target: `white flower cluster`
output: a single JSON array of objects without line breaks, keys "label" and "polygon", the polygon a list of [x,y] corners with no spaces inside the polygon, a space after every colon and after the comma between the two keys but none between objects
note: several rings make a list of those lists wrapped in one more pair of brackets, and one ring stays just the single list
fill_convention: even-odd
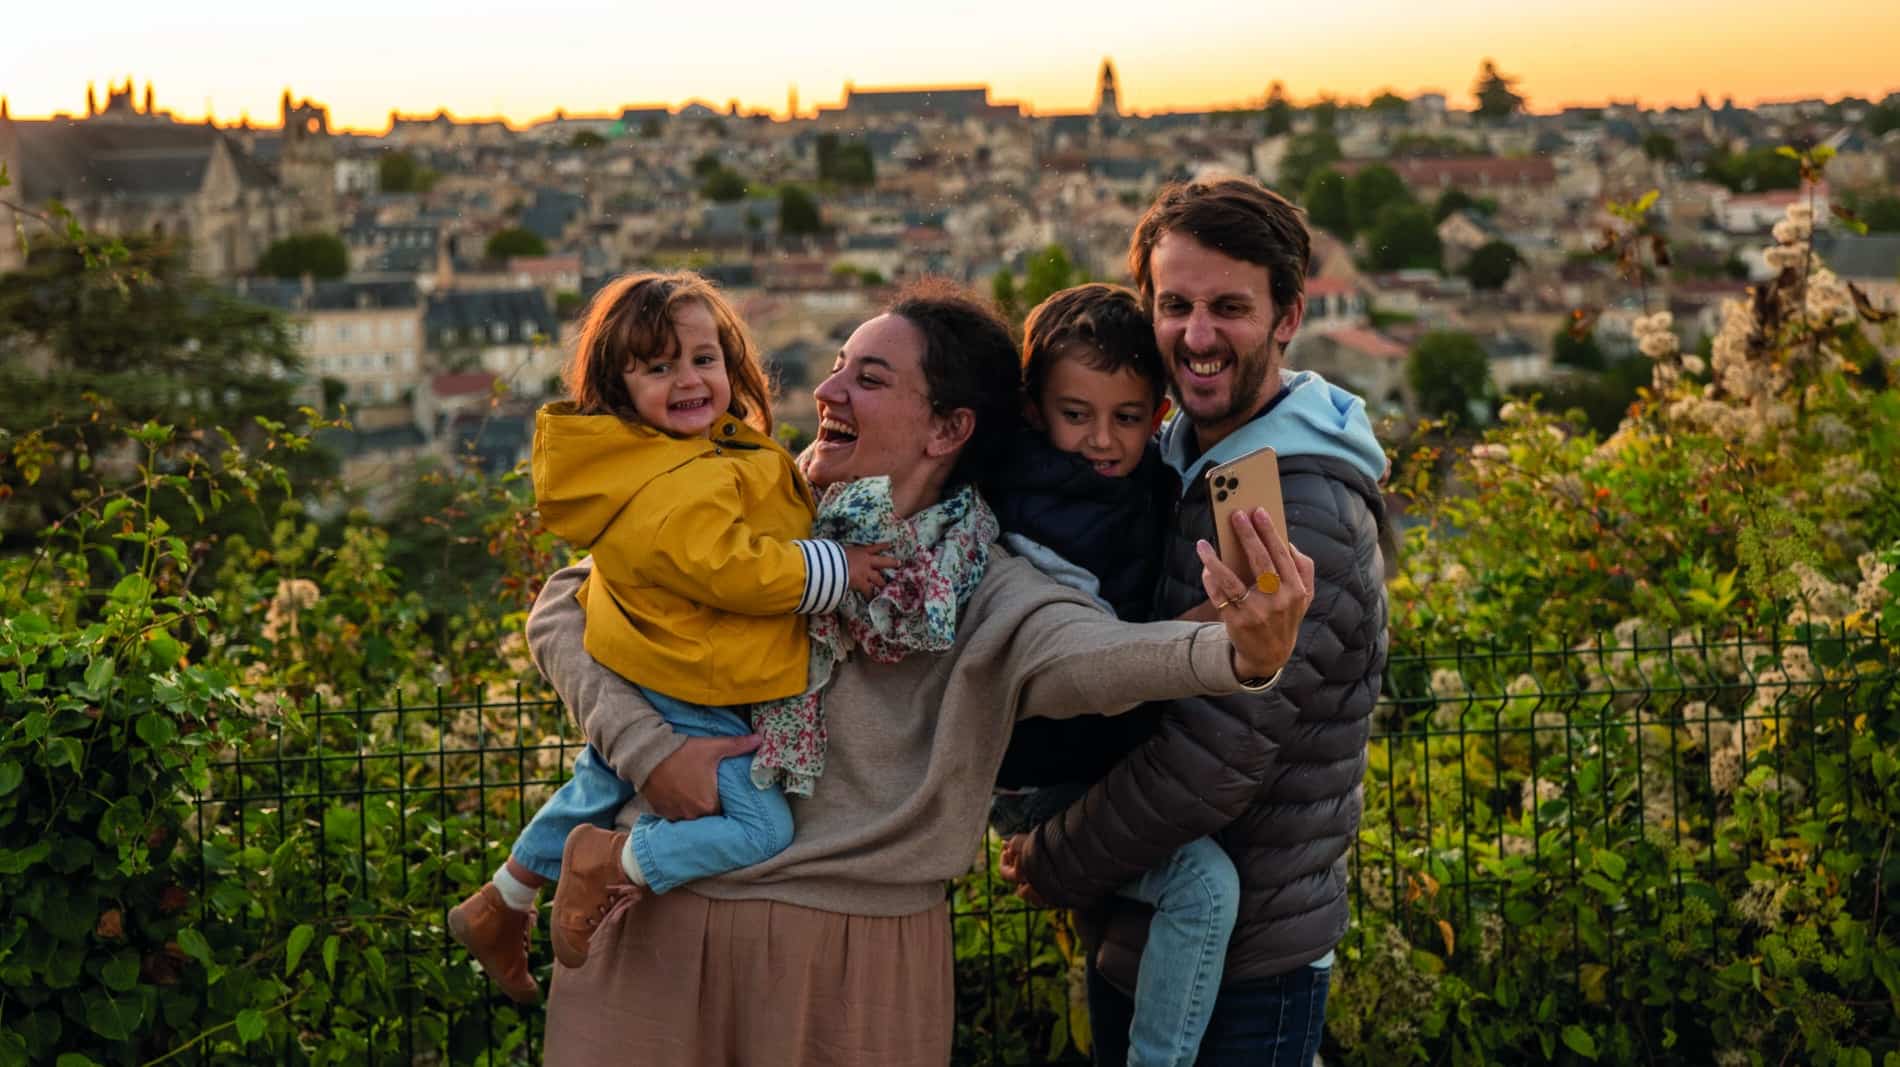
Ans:
[{"label": "white flower cluster", "polygon": [[1679,343],[1672,329],[1673,315],[1665,310],[1638,317],[1632,324],[1632,333],[1636,340],[1638,349],[1644,356],[1653,360],[1664,360],[1679,352]]},{"label": "white flower cluster", "polygon": [[288,579],[280,581],[268,608],[262,636],[275,643],[285,634],[296,636],[298,632],[298,618],[302,611],[314,605],[320,598],[320,588],[309,579]]},{"label": "white flower cluster", "polygon": [[1857,561],[1862,578],[1854,595],[1854,608],[1862,615],[1871,615],[1881,610],[1889,598],[1885,583],[1893,571],[1892,566],[1882,561],[1872,552],[1861,554]]}]

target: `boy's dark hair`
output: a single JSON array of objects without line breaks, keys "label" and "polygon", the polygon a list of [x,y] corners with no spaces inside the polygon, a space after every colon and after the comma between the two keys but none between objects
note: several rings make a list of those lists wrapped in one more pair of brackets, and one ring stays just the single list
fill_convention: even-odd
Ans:
[{"label": "boy's dark hair", "polygon": [[1167,232],[1180,231],[1224,255],[1267,268],[1277,318],[1301,298],[1310,262],[1310,237],[1304,221],[1304,212],[1281,196],[1250,179],[1228,178],[1165,185],[1134,229],[1129,251],[1129,268],[1145,307],[1152,304],[1154,290],[1150,264],[1154,247]]},{"label": "boy's dark hair", "polygon": [[1167,377],[1151,322],[1135,292],[1122,286],[1092,282],[1057,292],[1033,309],[1025,322],[1022,367],[1025,392],[1031,403],[1038,403],[1052,367],[1061,359],[1073,357],[1092,369],[1112,374],[1125,369],[1132,370],[1148,383],[1153,401],[1158,405],[1166,391]]},{"label": "boy's dark hair", "polygon": [[946,483],[952,487],[969,482],[982,483],[1012,438],[1021,418],[1021,388],[1018,351],[1006,321],[987,302],[963,286],[943,278],[924,278],[905,284],[885,310],[912,323],[925,338],[922,368],[932,411],[940,415],[965,407],[976,416],[973,431]]}]

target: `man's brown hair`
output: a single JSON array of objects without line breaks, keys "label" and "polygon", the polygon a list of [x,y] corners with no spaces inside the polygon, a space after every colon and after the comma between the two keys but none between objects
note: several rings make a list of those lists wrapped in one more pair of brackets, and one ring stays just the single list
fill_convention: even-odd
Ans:
[{"label": "man's brown hair", "polygon": [[1023,368],[1024,387],[1029,402],[1038,404],[1052,367],[1062,358],[1076,358],[1090,368],[1112,374],[1125,369],[1132,370],[1148,383],[1154,401],[1159,404],[1168,381],[1151,322],[1135,292],[1123,286],[1090,283],[1056,292],[1030,312],[1024,327]]},{"label": "man's brown hair", "polygon": [[754,345],[739,316],[711,282],[694,272],[640,273],[621,276],[608,283],[589,303],[564,377],[570,398],[583,414],[612,414],[632,422],[640,422],[623,376],[630,366],[678,354],[674,318],[681,305],[694,300],[704,305],[714,318],[731,388],[729,413],[769,435],[772,431],[771,392]]},{"label": "man's brown hair", "polygon": [[1178,230],[1226,256],[1267,268],[1276,318],[1301,298],[1310,261],[1310,239],[1302,210],[1278,194],[1247,178],[1225,178],[1164,185],[1137,225],[1129,247],[1129,267],[1144,306],[1151,308],[1154,295],[1151,261],[1154,248],[1164,234]]}]

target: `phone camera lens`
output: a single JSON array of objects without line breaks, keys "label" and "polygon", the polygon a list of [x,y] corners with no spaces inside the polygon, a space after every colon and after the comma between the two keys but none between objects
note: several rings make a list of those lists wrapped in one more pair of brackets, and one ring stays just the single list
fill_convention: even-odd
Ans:
[{"label": "phone camera lens", "polygon": [[1229,497],[1228,491],[1222,490],[1216,493],[1216,500],[1223,502]]}]

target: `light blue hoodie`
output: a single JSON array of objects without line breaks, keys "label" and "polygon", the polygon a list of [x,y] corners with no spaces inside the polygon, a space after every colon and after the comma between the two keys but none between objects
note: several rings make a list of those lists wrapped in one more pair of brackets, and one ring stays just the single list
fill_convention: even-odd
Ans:
[{"label": "light blue hoodie", "polygon": [[1266,414],[1250,421],[1190,463],[1188,459],[1192,430],[1189,419],[1177,416],[1163,428],[1160,438],[1161,455],[1180,474],[1183,495],[1208,466],[1233,460],[1264,447],[1272,447],[1281,460],[1297,455],[1322,455],[1344,460],[1366,475],[1376,486],[1388,471],[1385,452],[1375,436],[1361,398],[1331,384],[1315,372],[1281,370],[1281,382],[1290,392]]}]

